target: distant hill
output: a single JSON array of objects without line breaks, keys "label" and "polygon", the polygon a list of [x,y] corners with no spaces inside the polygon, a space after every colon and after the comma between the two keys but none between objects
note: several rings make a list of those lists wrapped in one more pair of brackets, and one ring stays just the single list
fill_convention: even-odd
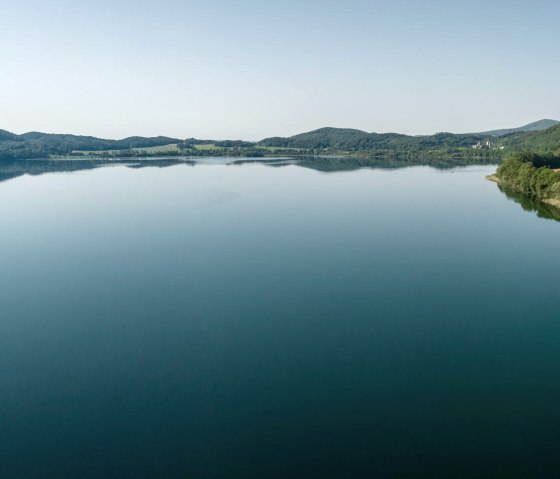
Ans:
[{"label": "distant hill", "polygon": [[[499,160],[502,156],[501,149],[541,151],[545,152],[560,151],[560,123],[554,120],[541,120],[519,128],[499,130],[474,134],[455,134],[443,132],[432,135],[413,136],[396,133],[376,133],[354,129],[326,127],[288,137],[272,137],[256,142],[226,140],[222,141],[190,139],[182,140],[169,137],[130,137],[119,140],[110,140],[87,136],[33,132],[17,135],[5,130],[0,130],[0,159],[9,160],[45,158],[53,156],[65,156],[78,152],[90,151],[104,157],[161,155],[172,156],[218,156],[222,155],[254,157],[266,155],[290,154],[303,155],[332,154],[385,157],[393,156],[408,160],[418,159],[420,155],[429,156],[437,155],[456,158],[461,157],[492,157]],[[157,147],[174,146],[164,151]],[[478,144],[480,148],[471,148]],[[548,129],[542,129],[552,124]]]},{"label": "distant hill", "polygon": [[0,129],[0,158],[9,159],[24,159],[48,157],[50,155],[64,155],[76,150],[94,150],[98,151],[109,150],[124,150],[134,148],[144,148],[167,145],[179,142],[180,140],[163,136],[153,137],[130,137],[119,140],[110,140],[87,136],[60,134],[50,134],[38,132],[31,132],[18,135]]},{"label": "distant hill", "polygon": [[258,144],[262,146],[273,147],[312,148],[319,149],[330,148],[344,144],[348,144],[357,145],[370,140],[370,134],[360,130],[328,127],[327,127],[299,134],[289,137],[275,137],[262,140]]},{"label": "distant hill", "polygon": [[49,147],[62,148],[68,150],[95,150],[122,149],[146,147],[160,146],[178,142],[180,140],[162,136],[154,137],[139,137],[137,136],[129,137],[119,140],[112,140],[102,139],[90,136],[83,136],[64,134],[49,134],[38,132],[30,132],[19,135],[15,135],[17,141],[21,140],[34,142]]},{"label": "distant hill", "polygon": [[17,140],[17,135],[14,134],[5,130],[0,130],[0,141],[12,141]]},{"label": "distant hill", "polygon": [[412,136],[394,133],[371,133],[354,129],[332,128],[324,128],[288,137],[274,137],[265,139],[256,144],[269,147],[358,152],[393,151],[406,151],[447,150],[469,148],[480,142],[485,142],[490,136],[497,138],[491,142],[495,145],[520,149],[537,149],[543,151],[560,150],[560,121],[545,119],[517,128],[498,130],[469,134],[438,133],[431,135]]},{"label": "distant hill", "polygon": [[364,131],[352,129],[332,128],[328,127],[284,138],[279,136],[265,139],[256,144],[261,146],[281,148],[313,149],[343,151],[395,150],[468,147],[487,138],[483,135],[440,133],[427,136],[412,136],[395,133],[369,133]]},{"label": "distant hill", "polygon": [[542,131],[533,131],[509,134],[500,138],[500,143],[506,147],[518,150],[522,150],[540,152],[560,152],[560,124],[558,124]]},{"label": "distant hill", "polygon": [[483,132],[477,133],[478,135],[491,136],[498,137],[514,133],[537,131],[545,130],[551,127],[560,123],[560,121],[549,119],[543,119],[528,124],[520,127],[514,128],[494,130]]}]

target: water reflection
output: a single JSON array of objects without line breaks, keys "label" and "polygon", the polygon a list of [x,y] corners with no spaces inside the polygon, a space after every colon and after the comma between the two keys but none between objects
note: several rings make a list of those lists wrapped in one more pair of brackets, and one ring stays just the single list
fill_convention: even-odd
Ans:
[{"label": "water reflection", "polygon": [[[436,169],[447,170],[481,163],[458,160],[453,158],[428,160],[422,159],[407,160],[384,157],[370,158],[318,157],[291,158],[287,157],[271,158],[239,158],[217,157],[191,159],[181,158],[163,158],[129,159],[97,159],[93,160],[75,159],[53,160],[55,159],[0,161],[0,182],[26,175],[36,176],[48,173],[58,173],[82,171],[117,165],[135,169],[150,167],[164,168],[181,164],[192,166],[200,164],[217,164],[239,166],[253,164],[258,164],[277,168],[293,165],[322,172],[332,172],[353,171],[363,169],[397,169],[415,166],[429,166]],[[526,211],[536,213],[538,217],[560,221],[560,209],[505,187],[498,185],[499,189],[511,200],[519,204]]]},{"label": "water reflection", "polygon": [[453,169],[453,168],[484,164],[488,165],[496,163],[493,161],[482,161],[478,160],[470,161],[465,159],[447,158],[412,158],[408,159],[387,157],[365,158],[316,157],[299,159],[297,165],[303,167],[325,172],[330,172],[349,171],[363,169],[397,169],[418,166],[429,166],[436,169]]},{"label": "water reflection", "polygon": [[429,166],[439,169],[449,169],[477,164],[492,164],[492,162],[487,163],[459,160],[453,158],[428,160],[424,159],[413,159],[407,160],[384,157],[372,158],[314,157],[295,158],[283,157],[279,158],[237,159],[224,157],[218,158],[211,157],[207,158],[186,159],[170,158],[128,159],[98,159],[94,160],[72,159],[16,160],[0,161],[0,182],[26,175],[39,175],[48,173],[81,171],[116,165],[132,168],[157,167],[162,168],[182,164],[194,166],[198,164],[227,164],[237,166],[256,163],[272,167],[281,167],[289,165],[294,165],[323,172],[332,172],[349,171],[363,169],[396,169],[414,166]]},{"label": "water reflection", "polygon": [[189,160],[163,159],[148,159],[139,161],[127,159],[111,160],[52,160],[47,159],[43,160],[18,160],[0,161],[0,182],[16,178],[25,175],[30,175],[35,176],[50,173],[54,173],[73,172],[86,170],[90,170],[102,167],[117,165],[124,166],[131,168],[156,167],[166,167],[181,164],[189,164],[193,166],[194,162]]},{"label": "water reflection", "polygon": [[425,168],[382,170],[382,161],[302,160],[298,164],[329,172],[357,166],[360,171],[333,174],[286,166],[296,159],[269,159],[265,165],[224,166],[240,159],[214,158],[169,169],[178,160],[121,161],[118,168],[98,167],[117,162],[68,161],[0,163],[4,177],[98,168],[85,174],[52,174],[0,184],[0,259],[0,419],[0,477],[62,479],[112,477],[214,477],[419,477],[442,477],[442,471],[463,471],[462,477],[557,477],[560,343],[557,296],[557,265],[549,257],[560,240],[560,231],[511,204],[484,178],[495,166],[448,170]]},{"label": "water reflection", "polygon": [[560,221],[560,209],[551,205],[542,202],[537,199],[521,193],[517,192],[502,185],[498,185],[498,189],[505,194],[507,198],[517,203],[527,212],[534,212],[538,217],[558,221]]}]

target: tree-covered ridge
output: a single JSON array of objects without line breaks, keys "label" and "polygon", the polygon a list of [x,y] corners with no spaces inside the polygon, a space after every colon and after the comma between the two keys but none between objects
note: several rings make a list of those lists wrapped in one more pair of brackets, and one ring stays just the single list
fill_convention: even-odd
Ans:
[{"label": "tree-covered ridge", "polygon": [[525,150],[541,152],[556,152],[560,153],[560,125],[556,125],[545,130],[539,131],[525,132],[508,135],[503,137],[500,141],[501,144],[508,148],[519,150]]},{"label": "tree-covered ridge", "polygon": [[161,136],[149,138],[134,136],[119,140],[102,139],[90,136],[85,136],[61,134],[49,134],[38,132],[31,132],[18,135],[0,129],[0,159],[21,159],[44,158],[53,155],[67,155],[77,150],[93,150],[97,151],[116,150],[160,146],[178,142],[177,139]]},{"label": "tree-covered ridge", "polygon": [[395,133],[368,133],[360,130],[335,128],[322,128],[312,131],[285,138],[279,137],[268,138],[258,142],[259,146],[290,148],[343,151],[394,150],[399,150],[439,148],[462,148],[469,147],[487,138],[483,135],[441,133],[423,136],[412,136]]},{"label": "tree-covered ridge", "polygon": [[[495,147],[506,146],[521,148],[527,140],[531,140],[535,146],[541,147],[545,151],[550,151],[550,146],[560,148],[560,137],[553,133],[560,125],[558,121],[545,119],[517,128],[467,134],[456,134],[445,132],[428,135],[413,136],[395,133],[371,133],[354,129],[332,128],[324,128],[288,137],[273,137],[262,140],[257,145],[274,147],[345,151],[390,150],[394,151],[403,150],[411,150],[467,148],[493,137],[505,136],[501,138],[491,139]],[[533,146],[529,142],[526,146]]]},{"label": "tree-covered ridge", "polygon": [[549,128],[560,123],[559,121],[550,119],[543,119],[525,125],[520,127],[494,130],[487,131],[476,133],[478,134],[488,136],[498,137],[514,133],[537,131],[541,131]]},{"label": "tree-covered ridge", "polygon": [[[135,136],[119,140],[110,140],[86,136],[32,132],[19,135],[0,129],[0,159],[4,160],[78,156],[120,157],[167,156],[171,157],[224,156],[254,157],[279,155],[302,156],[335,155],[361,157],[396,157],[400,160],[421,162],[434,159],[465,159],[479,161],[493,160],[500,163],[505,152],[525,150],[560,153],[560,124],[543,131],[523,132],[514,133],[498,138],[491,137],[484,134],[463,134],[439,133],[432,135],[413,136],[395,133],[370,133],[356,129],[324,128],[286,138],[274,137],[255,142],[236,140],[203,140],[192,138],[183,140],[161,136],[149,138]],[[532,124],[534,128],[548,124],[552,119]]]},{"label": "tree-covered ridge", "polygon": [[560,172],[555,171],[551,167],[560,165],[560,156],[547,155],[532,153],[516,153],[509,156],[499,167],[495,175],[502,184],[518,192],[535,197],[541,200],[560,200]]}]

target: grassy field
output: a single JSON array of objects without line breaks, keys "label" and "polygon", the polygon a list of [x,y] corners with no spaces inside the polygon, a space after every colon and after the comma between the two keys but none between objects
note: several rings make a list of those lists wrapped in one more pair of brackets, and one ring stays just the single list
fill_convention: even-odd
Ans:
[{"label": "grassy field", "polygon": [[[131,149],[134,151],[138,151],[145,152],[150,154],[155,153],[155,154],[162,153],[174,152],[178,151],[177,144],[170,144],[168,145],[164,145],[151,147],[135,148]],[[75,152],[86,155],[96,155],[100,153],[113,154],[117,154],[123,151],[122,149],[120,150],[86,150],[82,151],[78,150]]]},{"label": "grassy field", "polygon": [[178,151],[178,149],[177,144],[168,144],[170,145],[165,145],[152,147],[144,148],[136,148],[133,150],[138,151],[145,151],[148,153],[161,153],[170,152],[170,151],[174,152]]},{"label": "grassy field", "polygon": [[213,150],[217,149],[216,145],[212,143],[209,143],[205,144],[199,144],[195,145],[195,149],[198,150],[204,151]]}]

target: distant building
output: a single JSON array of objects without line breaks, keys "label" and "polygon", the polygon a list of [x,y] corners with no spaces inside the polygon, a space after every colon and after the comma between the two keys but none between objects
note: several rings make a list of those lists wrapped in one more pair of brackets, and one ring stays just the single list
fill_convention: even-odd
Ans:
[{"label": "distant building", "polygon": [[490,139],[488,139],[484,141],[483,142],[479,141],[475,144],[471,146],[474,149],[504,149],[503,145],[499,147],[493,144]]}]

